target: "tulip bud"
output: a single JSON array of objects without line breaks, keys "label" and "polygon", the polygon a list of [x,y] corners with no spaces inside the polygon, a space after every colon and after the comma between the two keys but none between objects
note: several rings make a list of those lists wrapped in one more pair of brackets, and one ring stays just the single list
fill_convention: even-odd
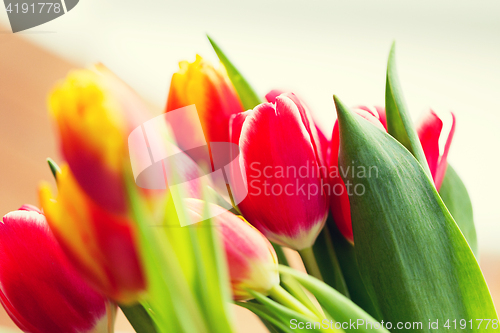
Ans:
[{"label": "tulip bud", "polygon": [[[166,112],[172,111],[193,104],[196,106],[203,130],[207,142],[229,142],[229,122],[231,115],[242,112],[243,107],[235,90],[227,75],[227,74],[222,64],[217,70],[207,61],[198,55],[193,63],[183,61],[179,64],[180,70],[172,76],[171,84],[166,108]],[[177,137],[182,137],[182,133],[187,131],[193,133],[198,132],[185,127],[181,128],[172,128]],[[181,131],[178,136],[176,131]],[[182,141],[179,146],[182,148]]]},{"label": "tulip bud", "polygon": [[72,174],[68,166],[63,166],[57,179],[58,189],[58,194],[55,199],[48,185],[44,183],[40,190],[40,200],[48,222],[56,237],[69,259],[79,272],[94,288],[110,298],[122,303],[134,302],[145,288],[145,281],[135,238],[135,225],[128,215],[107,211],[92,200],[82,188]]},{"label": "tulip bud", "polygon": [[275,103],[263,103],[252,110],[233,116],[231,123],[231,141],[240,147],[239,163],[248,188],[248,195],[238,206],[244,217],[271,241],[298,250],[307,249],[313,245],[326,220],[328,209],[328,199],[323,189],[326,178],[322,151],[317,131],[306,108],[294,94],[282,94],[275,98]]},{"label": "tulip bud", "polygon": [[215,216],[212,220],[216,226],[225,250],[234,300],[245,300],[253,298],[248,289],[267,295],[271,289],[279,284],[278,261],[275,251],[270,242],[256,229],[247,222],[243,217],[235,215],[219,206],[210,204],[205,208],[206,202],[196,199],[187,199],[186,203],[189,212],[193,218],[199,219],[207,207],[210,211],[210,215]]},{"label": "tulip bud", "polygon": [[130,159],[128,154],[127,139],[130,132],[149,118],[147,108],[140,98],[127,86],[119,79],[102,65],[97,65],[95,70],[80,70],[71,72],[68,77],[57,85],[51,94],[49,100],[50,114],[55,120],[60,137],[62,153],[81,188],[99,205],[109,211],[123,213],[126,209],[127,200],[125,194],[124,174],[130,166]]},{"label": "tulip bud", "polygon": [[71,333],[113,333],[115,306],[95,291],[82,279],[71,265],[51,232],[44,216],[36,207],[25,205],[19,209],[4,216],[0,225],[0,294],[1,302],[8,314],[18,327],[25,332],[50,333],[58,332]]}]

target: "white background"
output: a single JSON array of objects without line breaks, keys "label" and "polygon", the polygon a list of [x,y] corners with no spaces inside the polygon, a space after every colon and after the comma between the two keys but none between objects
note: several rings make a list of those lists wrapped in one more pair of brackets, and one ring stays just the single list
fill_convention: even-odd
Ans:
[{"label": "white background", "polygon": [[[421,112],[430,106],[439,111],[453,110],[457,117],[457,129],[449,159],[468,187],[473,202],[481,250],[500,253],[499,167],[500,121],[500,1],[395,1],[254,1],[243,3],[239,1],[177,1],[81,0],[74,9],[59,19],[21,33],[24,37],[61,55],[82,66],[97,61],[105,63],[148,99],[161,106],[165,103],[171,75],[177,70],[178,61],[184,59],[194,60],[196,52],[210,59],[216,59],[205,37],[207,32],[216,40],[262,95],[272,88],[289,89],[298,93],[310,106],[323,129],[330,130],[335,117],[332,96],[335,92],[348,105],[384,105],[386,61],[391,42],[396,39],[399,72],[407,101],[415,121]],[[0,9],[0,23],[6,26],[8,21],[6,11]]]}]

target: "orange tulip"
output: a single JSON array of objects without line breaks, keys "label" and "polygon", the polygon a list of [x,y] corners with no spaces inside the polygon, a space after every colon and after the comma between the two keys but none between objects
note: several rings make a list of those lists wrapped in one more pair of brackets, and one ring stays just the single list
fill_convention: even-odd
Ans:
[{"label": "orange tulip", "polygon": [[[229,142],[229,122],[231,115],[242,112],[243,108],[238,96],[222,64],[217,70],[207,61],[197,55],[195,61],[191,63],[184,61],[179,63],[180,70],[172,76],[171,84],[166,108],[166,112],[172,111],[182,107],[194,104],[196,106],[204,133],[206,142]],[[187,132],[196,133],[188,128],[173,128],[176,138],[181,138],[183,133]],[[178,139],[179,146],[183,148],[182,140]]]}]

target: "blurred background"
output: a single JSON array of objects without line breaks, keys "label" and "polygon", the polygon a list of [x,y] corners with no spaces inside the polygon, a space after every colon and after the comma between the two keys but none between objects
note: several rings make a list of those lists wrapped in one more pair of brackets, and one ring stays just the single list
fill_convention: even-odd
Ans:
[{"label": "blurred background", "polygon": [[[59,160],[54,134],[47,116],[46,95],[52,85],[72,68],[84,66],[99,61],[107,65],[160,110],[165,104],[171,76],[178,68],[179,60],[193,61],[197,53],[213,61],[217,59],[205,37],[207,33],[215,39],[261,95],[274,87],[296,92],[307,102],[324,131],[330,132],[335,118],[332,94],[336,94],[349,105],[384,105],[386,61],[391,43],[396,40],[399,73],[408,105],[415,121],[426,108],[431,107],[437,111],[453,111],[457,117],[457,127],[449,159],[466,184],[473,202],[483,270],[497,305],[500,301],[500,211],[498,207],[500,180],[498,176],[500,133],[500,2],[496,0],[468,1],[402,0],[358,1],[242,1],[81,0],[75,8],[58,19],[20,33],[12,34],[4,7],[0,8],[0,202],[1,216],[25,203],[37,204],[36,188],[40,181],[53,179],[44,159],[49,156]],[[256,320],[244,311],[237,310],[240,332],[257,332],[248,322]],[[125,332],[131,331],[121,317],[118,328]],[[12,325],[6,315],[2,314],[1,324]]]}]

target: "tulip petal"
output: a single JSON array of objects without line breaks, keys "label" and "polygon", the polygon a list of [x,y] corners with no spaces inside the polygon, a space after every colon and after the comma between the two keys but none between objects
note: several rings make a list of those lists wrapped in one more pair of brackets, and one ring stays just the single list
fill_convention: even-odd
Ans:
[{"label": "tulip petal", "polygon": [[424,117],[417,127],[417,132],[429,166],[433,179],[435,179],[440,154],[439,149],[439,140],[443,126],[441,119],[431,110],[424,116]]},{"label": "tulip petal", "polygon": [[[318,161],[308,128],[303,124],[303,116],[292,99],[281,95],[276,100],[276,108],[273,104],[267,103],[261,104],[253,110],[252,114],[248,115],[242,127],[239,142],[241,151],[240,161],[249,186],[249,196],[239,205],[243,215],[258,229],[274,242],[297,249],[307,248],[313,244],[326,218],[327,205],[325,196],[319,194],[322,190],[322,177],[317,170]],[[269,176],[254,167],[264,168],[287,171],[294,170],[296,175],[282,178],[274,174]],[[304,177],[297,176],[297,171],[301,168],[308,171]],[[313,188],[318,190],[316,195],[305,194]],[[275,190],[271,194],[268,189]],[[276,191],[281,192],[277,196]]]},{"label": "tulip petal", "polygon": [[443,181],[447,168],[448,164],[447,162],[447,158],[453,137],[454,136],[456,119],[454,114],[451,112],[452,120],[452,125],[446,141],[443,153],[439,160],[436,173],[434,180],[437,188],[439,190]]},{"label": "tulip petal", "polygon": [[338,123],[336,120],[332,134],[330,158],[329,165],[330,165],[329,176],[329,181],[331,186],[330,197],[330,210],[337,227],[342,234],[348,241],[353,242],[353,235],[349,199],[346,187],[338,171],[339,145],[339,128]]}]

